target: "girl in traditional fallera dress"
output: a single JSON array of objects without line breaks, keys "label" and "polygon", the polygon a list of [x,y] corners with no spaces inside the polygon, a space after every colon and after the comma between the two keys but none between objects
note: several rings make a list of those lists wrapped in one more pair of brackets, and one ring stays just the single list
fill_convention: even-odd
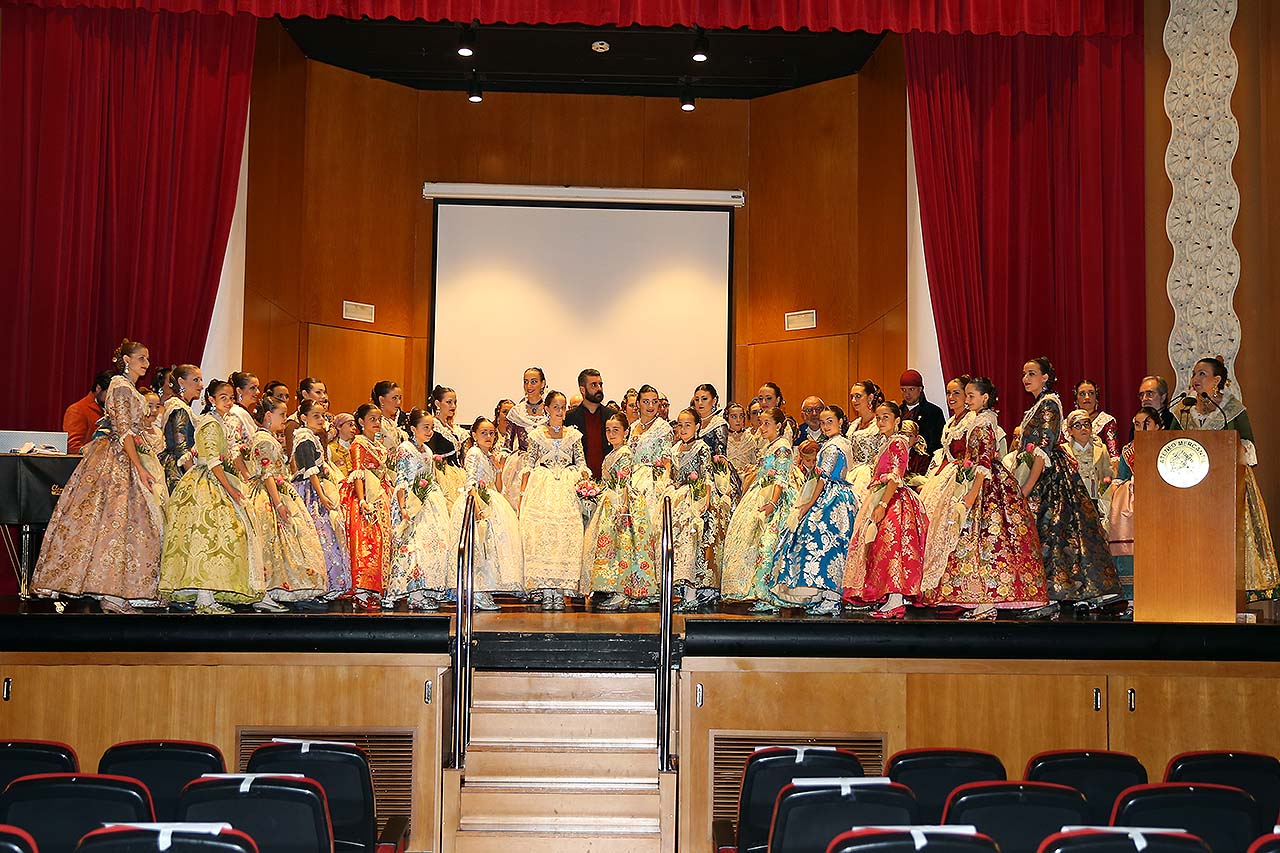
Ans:
[{"label": "girl in traditional fallera dress", "polygon": [[152,449],[158,440],[143,397],[134,386],[149,367],[149,353],[144,345],[126,339],[116,350],[112,362],[117,371],[104,395],[103,410],[111,431],[91,441],[55,505],[32,581],[36,595],[95,596],[106,610],[128,611],[132,605],[156,601],[167,492],[163,470]]},{"label": "girl in traditional fallera dress", "polygon": [[878,618],[904,618],[906,601],[918,598],[923,575],[924,549],[928,532],[928,520],[918,496],[904,484],[910,449],[908,439],[900,432],[901,412],[896,403],[885,401],[876,408],[876,424],[888,443],[876,459],[869,488],[855,521],[844,580],[846,598],[869,604],[883,601],[882,607],[871,615]]},{"label": "girl in traditional fallera dress", "polygon": [[564,610],[564,595],[581,595],[580,587],[584,526],[576,489],[577,483],[590,477],[583,450],[582,435],[577,429],[563,425],[568,399],[558,391],[548,392],[545,401],[549,421],[529,433],[528,466],[524,471],[519,510],[526,585],[529,591],[539,590],[543,609]]},{"label": "girl in traditional fallera dress", "polygon": [[171,491],[183,474],[193,466],[193,460],[196,415],[190,406],[203,394],[203,380],[200,368],[196,365],[182,364],[171,370],[167,379],[173,393],[165,402],[162,417],[164,447],[158,456],[164,469],[167,488]]},{"label": "girl in traditional fallera dress", "polygon": [[747,427],[747,413],[739,403],[730,403],[725,409],[725,418],[729,425],[726,455],[730,464],[740,479],[744,474],[756,464],[758,448],[754,434]]},{"label": "girl in traditional fallera dress", "polygon": [[333,477],[319,435],[325,429],[323,405],[311,399],[303,399],[297,414],[299,425],[294,430],[292,440],[292,455],[294,470],[293,483],[308,512],[319,539],[324,558],[326,575],[327,597],[334,597],[346,591],[350,568],[350,560],[340,503],[338,483]]},{"label": "girl in traditional fallera dress", "polygon": [[393,607],[398,600],[407,598],[411,610],[435,610],[440,602],[447,599],[455,584],[457,539],[451,526],[448,506],[437,482],[438,471],[447,466],[435,463],[430,445],[435,432],[435,418],[431,415],[416,409],[409,416],[409,433],[389,462],[394,470],[394,494],[391,502],[392,552],[382,602],[384,607]]},{"label": "girl in traditional fallera dress", "polygon": [[657,573],[657,544],[649,513],[650,509],[643,496],[631,488],[634,454],[627,442],[629,424],[625,414],[615,413],[605,422],[605,436],[612,448],[602,462],[601,493],[585,533],[583,567],[584,590],[607,594],[595,607],[599,610],[621,610],[633,603],[643,604],[653,599],[659,592]]},{"label": "girl in traditional fallera dress", "polygon": [[659,415],[659,393],[653,386],[646,384],[639,389],[637,403],[640,419],[630,425],[628,442],[633,454],[631,469],[631,491],[646,503],[651,528],[657,529],[661,528],[661,496],[664,486],[658,482],[661,471],[660,467],[671,449],[673,434],[672,425]]},{"label": "girl in traditional fallera dress", "polygon": [[627,417],[629,424],[634,424],[640,419],[640,414],[638,401],[639,393],[636,388],[629,388],[624,394],[622,401],[621,409]]},{"label": "girl in traditional fallera dress", "polygon": [[[476,498],[476,532],[474,554],[474,606],[483,610],[498,610],[499,606],[492,596],[496,592],[523,595],[525,587],[523,551],[518,517],[503,493],[504,477],[502,459],[496,448],[497,431],[493,422],[482,416],[473,423],[470,432],[472,445],[467,451],[464,467],[466,478],[465,494],[474,494]],[[465,500],[458,500],[453,507],[451,534],[455,546],[460,540],[465,512]]]},{"label": "girl in traditional fallera dress", "polygon": [[244,482],[248,481],[250,473],[247,464],[250,445],[258,426],[251,413],[257,406],[262,396],[259,379],[255,374],[244,372],[233,372],[228,379],[233,387],[235,402],[227,416],[223,418],[224,425],[228,431],[228,443],[233,451],[234,467],[240,479]]},{"label": "girl in traditional fallera dress", "polygon": [[512,506],[518,506],[522,486],[524,481],[523,474],[527,468],[529,433],[547,422],[545,403],[546,379],[542,369],[536,366],[525,369],[522,378],[522,395],[507,413],[512,432],[508,454],[504,463],[503,492]]},{"label": "girl in traditional fallera dress", "polygon": [[959,536],[947,557],[939,579],[926,579],[924,603],[957,605],[968,608],[962,620],[995,620],[997,608],[1031,608],[1043,605],[1046,599],[1045,578],[1034,514],[1009,471],[1000,462],[995,413],[992,408],[998,397],[994,384],[987,377],[977,377],[966,382],[966,401],[971,413],[966,419],[965,445],[957,460],[937,476],[949,476],[964,487],[955,507],[961,520]]},{"label": "girl in traditional fallera dress", "polygon": [[408,437],[406,429],[408,418],[400,408],[403,397],[403,393],[399,385],[391,380],[383,380],[376,383],[371,390],[370,398],[372,403],[377,406],[382,417],[381,424],[380,441],[391,457]]},{"label": "girl in traditional fallera dress", "polygon": [[780,598],[801,604],[813,615],[839,615],[841,608],[842,586],[854,521],[858,511],[858,501],[845,477],[853,450],[843,434],[848,421],[841,409],[831,405],[820,412],[820,426],[825,440],[818,453],[812,475],[801,490],[779,543],[777,582],[773,590]]},{"label": "girl in traditional fallera dress", "polygon": [[160,570],[160,592],[163,597],[182,600],[194,597],[198,613],[230,613],[229,604],[247,604],[259,600],[265,591],[259,539],[244,506],[243,486],[235,473],[223,419],[229,415],[234,401],[232,385],[220,380],[211,380],[206,393],[206,411],[196,422],[193,466],[178,481],[169,500],[166,513],[168,534],[165,538]]},{"label": "girl in traditional fallera dress", "polygon": [[351,561],[350,589],[356,606],[368,609],[379,607],[386,574],[390,561],[392,538],[390,507],[393,484],[393,476],[388,464],[387,454],[377,439],[381,423],[381,413],[372,403],[365,403],[356,411],[354,420],[358,433],[350,445],[351,469],[340,490]]},{"label": "girl in traditional fallera dress", "polygon": [[464,446],[470,434],[463,428],[454,424],[457,408],[457,395],[453,389],[438,385],[431,392],[428,410],[435,417],[435,431],[430,444],[433,453],[443,465],[437,467],[437,480],[447,507],[451,510],[465,486],[465,474],[462,467],[464,460]]},{"label": "girl in traditional fallera dress", "polygon": [[[727,495],[716,488],[710,446],[697,438],[698,415],[693,409],[686,409],[677,414],[674,445],[670,445],[659,463],[665,471],[659,482],[665,485],[658,503],[660,508],[665,498],[671,498],[675,596],[682,599],[675,609],[690,612],[715,603],[720,594],[720,568],[723,557],[724,541],[732,509]],[[660,537],[661,512],[659,508],[654,527]]]},{"label": "girl in traditional fallera dress", "polygon": [[1116,418],[1101,409],[1101,387],[1091,379],[1084,379],[1077,383],[1074,390],[1076,405],[1078,409],[1085,412],[1090,421],[1092,434],[1098,438],[1104,447],[1114,472],[1119,460],[1119,432]]},{"label": "girl in traditional fallera dress", "polygon": [[[1133,516],[1135,492],[1133,470],[1135,446],[1132,440],[1121,449],[1119,467],[1116,479],[1112,486],[1107,531],[1111,553],[1122,589],[1121,594],[1129,602],[1133,602],[1134,564],[1134,527]],[[1160,411],[1154,408],[1144,406],[1132,417],[1133,432],[1161,430],[1164,422]],[[1126,615],[1132,616],[1132,603]]]},{"label": "girl in traditional fallera dress", "polygon": [[304,502],[290,482],[287,464],[279,438],[287,418],[287,405],[283,400],[268,396],[260,402],[257,414],[263,426],[255,434],[251,443],[249,464],[252,474],[247,495],[247,507],[259,536],[262,549],[266,596],[254,605],[256,609],[279,612],[287,609],[279,602],[303,602],[321,598],[328,590],[323,550],[313,522]]},{"label": "girl in traditional fallera dress", "polygon": [[850,390],[850,424],[846,434],[852,448],[851,467],[847,477],[861,503],[870,485],[873,465],[889,440],[877,427],[876,410],[886,400],[882,389],[871,380],[863,380],[853,385]]},{"label": "girl in traditional fallera dress", "polygon": [[966,406],[966,387],[971,377],[961,376],[947,383],[946,396],[950,417],[944,425],[941,448],[934,453],[927,479],[918,491],[929,522],[921,590],[927,592],[935,588],[960,537],[964,514],[958,511],[958,505],[969,486],[965,478],[957,476],[956,466],[964,460],[968,432],[974,422]]},{"label": "girl in traditional fallera dress", "polygon": [[333,466],[340,482],[345,480],[351,471],[351,445],[358,432],[354,416],[350,413],[343,412],[338,414],[333,421],[335,439],[329,445],[327,449],[330,462]]},{"label": "girl in traditional fallera dress", "polygon": [[495,446],[495,452],[504,459],[517,449],[517,431],[509,418],[509,413],[516,406],[513,400],[502,399],[495,405],[493,420],[497,434]]},{"label": "girl in traditional fallera dress", "polygon": [[718,392],[713,385],[704,382],[695,389],[692,400],[692,406],[699,418],[698,439],[708,445],[713,463],[714,486],[732,505],[741,491],[740,479],[728,462],[727,452],[730,427],[719,408]]},{"label": "girl in traditional fallera dress", "polygon": [[1228,392],[1230,382],[1224,361],[1220,357],[1203,358],[1195,364],[1190,383],[1191,395],[1173,409],[1178,427],[1184,430],[1234,430],[1239,433],[1245,466],[1245,584],[1247,598],[1251,601],[1275,599],[1280,593],[1280,575],[1266,509],[1253,472],[1257,459],[1254,437],[1247,411],[1239,399]]},{"label": "girl in traditional fallera dress", "polygon": [[754,601],[753,612],[774,612],[777,608],[777,602],[770,590],[776,581],[775,572],[777,545],[795,498],[795,487],[791,474],[793,454],[790,440],[782,432],[787,417],[779,407],[773,407],[762,411],[760,434],[765,446],[754,478],[731,517],[725,541],[721,591],[726,600]]},{"label": "girl in traditional fallera dress", "polygon": [[[1121,591],[1097,509],[1061,442],[1063,415],[1061,400],[1052,391],[1056,374],[1048,358],[1037,358],[1025,363],[1023,369],[1023,387],[1036,401],[1025,414],[1018,432],[1020,449],[1016,454],[1015,473],[1036,517],[1046,577],[1048,598],[1053,605],[1061,601],[1098,601]],[[1054,608],[1028,612],[1028,616],[1054,615]]]}]

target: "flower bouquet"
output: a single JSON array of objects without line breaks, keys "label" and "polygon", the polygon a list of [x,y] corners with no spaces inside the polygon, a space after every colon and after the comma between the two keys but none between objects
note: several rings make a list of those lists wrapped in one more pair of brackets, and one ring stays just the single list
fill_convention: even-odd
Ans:
[{"label": "flower bouquet", "polygon": [[1023,487],[1029,479],[1036,454],[1036,445],[1031,442],[1027,442],[1021,451],[1012,451],[1004,460],[1006,466],[1010,469],[1018,483],[1019,487]]},{"label": "flower bouquet", "polygon": [[581,480],[576,484],[575,489],[584,524],[588,522],[593,514],[602,491],[600,484],[592,479],[586,478]]}]

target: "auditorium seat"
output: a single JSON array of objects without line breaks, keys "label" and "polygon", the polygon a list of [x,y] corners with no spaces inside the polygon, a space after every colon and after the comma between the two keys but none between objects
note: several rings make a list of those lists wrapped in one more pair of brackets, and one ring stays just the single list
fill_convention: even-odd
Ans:
[{"label": "auditorium seat", "polygon": [[218,747],[209,744],[186,741],[131,741],[117,744],[107,749],[99,761],[98,772],[135,778],[145,783],[151,793],[157,821],[175,821],[178,798],[186,784],[202,775],[226,772],[223,757]]},{"label": "auditorium seat", "polygon": [[61,742],[29,740],[12,740],[0,742],[0,792],[12,781],[22,776],[52,773],[78,773],[79,765],[75,751],[68,745]]},{"label": "auditorium seat", "polygon": [[0,853],[38,853],[38,846],[30,834],[22,828],[6,824],[0,824]]},{"label": "auditorium seat", "polygon": [[1173,831],[1159,831],[1132,829],[1124,831],[1120,828],[1087,827],[1053,834],[1041,844],[1038,853],[1139,853],[1212,853],[1204,841],[1191,834]]},{"label": "auditorium seat", "polygon": [[77,853],[259,853],[258,847],[249,835],[226,824],[203,824],[172,822],[149,824],[127,824],[93,830],[83,837],[77,847]]},{"label": "auditorium seat", "polygon": [[1262,811],[1263,818],[1270,824],[1275,824],[1280,817],[1280,760],[1270,755],[1248,752],[1199,751],[1182,753],[1173,757],[1167,765],[1164,782],[1196,782],[1225,785],[1242,789],[1252,795]]},{"label": "auditorium seat", "polygon": [[826,849],[826,853],[916,853],[922,849],[932,853],[997,853],[997,846],[991,838],[978,832],[972,827],[951,826],[947,827],[922,825],[917,827],[894,829],[856,829],[845,832],[833,839]]},{"label": "auditorium seat", "polygon": [[723,821],[713,823],[713,838],[717,849],[735,849],[741,853],[764,850],[767,845],[772,817],[777,796],[784,786],[798,778],[844,778],[865,776],[856,753],[831,747],[813,746],[772,746],[757,749],[748,759],[744,769],[740,792],[736,841],[732,826]]},{"label": "auditorium seat", "polygon": [[1027,781],[1045,782],[1068,786],[1080,791],[1085,797],[1088,807],[1087,823],[1104,827],[1108,823],[1116,797],[1127,788],[1148,783],[1147,770],[1135,756],[1122,752],[1089,750],[1085,751],[1050,751],[1037,754],[1028,761],[1024,775]]},{"label": "auditorium seat", "polygon": [[1110,823],[1114,826],[1172,828],[1182,830],[1203,839],[1214,853],[1245,853],[1252,842],[1271,828],[1271,824],[1264,820],[1255,800],[1243,790],[1228,786],[1200,783],[1156,783],[1136,786],[1125,791],[1117,798]]},{"label": "auditorium seat", "polygon": [[982,833],[994,839],[1002,853],[1035,853],[1041,843],[1064,826],[1085,824],[1088,810],[1084,795],[1071,787],[1041,782],[988,781],[965,784],[955,789],[948,800],[943,815],[943,824],[973,825]]},{"label": "auditorium seat", "polygon": [[354,744],[316,741],[275,740],[254,750],[245,769],[250,773],[300,773],[320,783],[326,793],[337,853],[372,853],[404,850],[408,837],[408,819],[402,815],[390,819],[379,836],[371,768],[366,754]]},{"label": "auditorium seat", "polygon": [[1280,853],[1280,834],[1275,830],[1280,830],[1280,826],[1273,827],[1273,831],[1254,840],[1247,853]]},{"label": "auditorium seat", "polygon": [[785,785],[778,794],[768,841],[768,853],[805,853],[816,850],[824,850],[834,837],[854,826],[902,826],[918,824],[918,806],[911,790],[884,777],[820,778],[797,779]]},{"label": "auditorium seat", "polygon": [[893,781],[905,785],[913,791],[919,804],[921,823],[941,824],[944,807],[952,791],[962,784],[985,781],[1002,781],[1008,778],[1001,760],[992,753],[965,749],[908,749],[896,753],[887,761],[885,774]]},{"label": "auditorium seat", "polygon": [[178,812],[179,821],[210,823],[226,822],[250,836],[258,846],[260,853],[333,853],[333,837],[324,789],[314,780],[298,775],[228,774],[202,777],[189,783],[180,796]]},{"label": "auditorium seat", "polygon": [[105,823],[153,822],[154,816],[150,795],[143,783],[131,778],[94,774],[56,773],[26,776],[11,782],[0,798],[0,822],[18,826],[30,833],[43,853],[72,853],[81,836]]}]

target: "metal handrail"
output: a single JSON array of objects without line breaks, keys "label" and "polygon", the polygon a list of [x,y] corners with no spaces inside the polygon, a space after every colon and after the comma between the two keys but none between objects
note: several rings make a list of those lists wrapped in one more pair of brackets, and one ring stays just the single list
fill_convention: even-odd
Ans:
[{"label": "metal handrail", "polygon": [[674,540],[672,528],[672,499],[668,496],[663,499],[661,542],[661,579],[659,657],[656,674],[657,733],[658,765],[659,772],[665,773],[673,770],[670,747],[672,643],[674,567]]},{"label": "metal handrail", "polygon": [[453,767],[459,770],[465,769],[466,750],[469,743],[472,675],[471,660],[473,608],[474,558],[476,515],[476,498],[474,493],[469,491],[466,500],[458,548],[456,628],[456,642],[453,665],[454,672],[453,693]]}]

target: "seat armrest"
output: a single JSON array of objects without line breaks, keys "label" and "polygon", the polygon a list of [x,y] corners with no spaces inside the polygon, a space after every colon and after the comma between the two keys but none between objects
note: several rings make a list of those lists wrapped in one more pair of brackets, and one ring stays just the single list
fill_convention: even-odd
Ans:
[{"label": "seat armrest", "polygon": [[407,816],[394,816],[388,819],[379,836],[377,846],[377,853],[405,853],[409,831],[409,822]]},{"label": "seat armrest", "polygon": [[737,853],[737,845],[733,822],[726,819],[713,820],[712,829],[713,849],[719,853]]}]

